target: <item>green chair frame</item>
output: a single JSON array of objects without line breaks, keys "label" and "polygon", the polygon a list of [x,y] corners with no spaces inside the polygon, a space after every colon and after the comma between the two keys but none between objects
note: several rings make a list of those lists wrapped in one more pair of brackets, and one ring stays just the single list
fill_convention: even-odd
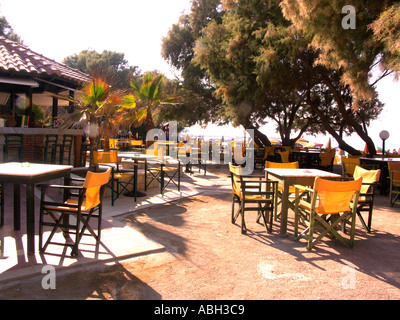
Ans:
[{"label": "green chair frame", "polygon": [[400,204],[400,200],[398,199],[400,195],[400,162],[388,162],[389,175],[390,183],[390,187],[389,202],[391,207],[392,207],[396,204]]},{"label": "green chair frame", "polygon": [[[362,179],[358,179],[357,181],[350,181],[359,185],[359,189],[354,191],[353,196],[349,203],[349,210],[342,213],[338,212],[330,214],[319,214],[316,209],[319,198],[318,190],[310,187],[295,185],[296,191],[295,214],[295,225],[294,234],[296,241],[300,240],[302,238],[307,239],[307,249],[310,250],[325,236],[329,236],[340,240],[342,243],[351,248],[354,246],[355,228],[358,201],[359,197]],[[351,228],[349,238],[348,240],[338,232],[338,227],[340,223],[344,232],[346,224],[350,224]],[[340,183],[350,183],[347,181],[333,181],[337,186],[330,191],[341,190]],[[314,234],[317,225],[323,229],[316,238]],[[300,221],[306,228],[299,234],[299,225]],[[324,180],[318,177],[315,180],[319,179]],[[302,193],[303,197],[299,194]]]},{"label": "green chair frame", "polygon": [[[231,221],[233,225],[241,215],[241,234],[247,234],[247,229],[245,221],[245,213],[249,211],[252,212],[256,211],[258,213],[257,222],[263,217],[264,224],[268,233],[272,233],[274,210],[275,206],[274,205],[277,185],[277,181],[265,180],[265,176],[247,175],[242,174],[240,166],[235,166],[231,163],[229,164],[232,187],[232,204]],[[235,204],[239,205],[238,209],[235,213]]]},{"label": "green chair frame", "polygon": [[[145,161],[145,191],[148,187],[155,179],[159,182],[160,186],[160,192],[162,195],[171,181],[178,189],[179,192],[180,190],[181,161],[175,159],[176,163],[172,167],[171,163],[165,163],[162,160],[158,161]],[[150,179],[147,178],[147,171],[150,175]],[[177,181],[174,179],[177,178]]]},{"label": "green chair frame", "polygon": [[71,162],[71,155],[73,147],[74,137],[73,135],[64,135],[62,141],[63,142],[59,145],[60,149],[59,158],[59,162],[60,164],[64,164],[65,159],[66,160],[65,164],[70,164]]},{"label": "green chair frame", "polygon": [[23,160],[23,135],[19,134],[6,134],[5,137],[5,143],[3,149],[3,154],[4,162],[6,162],[10,161],[9,156],[9,151],[14,150],[16,149],[18,155],[16,160],[20,162],[24,161]]},{"label": "green chair frame", "polygon": [[43,153],[43,163],[48,164],[56,164],[56,160],[58,144],[58,135],[46,135],[44,145],[36,145],[35,148],[35,161],[39,161],[39,149],[42,149]]}]

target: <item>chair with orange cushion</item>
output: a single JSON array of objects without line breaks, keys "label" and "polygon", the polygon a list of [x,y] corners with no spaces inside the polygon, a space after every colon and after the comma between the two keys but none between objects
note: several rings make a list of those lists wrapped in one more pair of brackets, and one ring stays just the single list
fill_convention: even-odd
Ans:
[{"label": "chair with orange cushion", "polygon": [[[273,219],[274,201],[276,185],[276,181],[265,180],[265,176],[249,176],[243,175],[243,167],[233,165],[230,162],[229,167],[231,176],[232,188],[232,223],[234,224],[239,216],[241,216],[241,231],[244,235],[247,231],[245,221],[245,212],[250,211],[257,211],[258,213],[257,222],[262,216],[267,232],[272,232]],[[235,214],[235,204],[239,204],[239,209]]]},{"label": "chair with orange cushion", "polygon": [[[359,166],[356,166],[353,176],[355,180],[362,178],[363,180],[357,207],[357,214],[363,226],[367,231],[368,233],[371,232],[372,217],[374,201],[375,186],[377,185],[380,179],[381,171],[380,169],[376,170],[367,170]],[[366,223],[362,215],[362,212],[368,212],[368,222]]]},{"label": "chair with orange cushion", "polygon": [[[111,176],[110,181],[108,185],[111,190],[111,203],[113,207],[115,202],[123,192],[129,193],[133,191],[134,200],[136,201],[136,185],[137,174],[135,174],[136,166],[132,169],[125,169],[121,168],[121,164],[118,158],[118,150],[113,150],[109,151],[94,151],[93,156],[94,165],[96,166],[96,170],[103,170],[111,167]],[[129,186],[133,184],[132,190],[128,190]]]},{"label": "chair with orange cushion", "polygon": [[[357,211],[358,200],[362,183],[362,178],[351,181],[336,181],[328,180],[317,177],[315,180],[313,189],[303,186],[296,186],[295,219],[295,236],[296,240],[303,238],[307,239],[307,249],[310,250],[324,237],[328,235],[338,239],[352,249],[354,244],[355,226]],[[343,229],[346,224],[351,224],[349,239],[345,238],[337,229],[341,222]],[[318,236],[314,237],[316,224],[323,229]],[[306,227],[299,235],[299,224],[301,221]],[[300,193],[306,191],[310,195],[306,198],[300,196]]]},{"label": "chair with orange cushion", "polygon": [[353,177],[355,167],[360,165],[360,160],[358,157],[350,158],[342,157],[341,161],[342,163],[342,176],[345,177]]},{"label": "chair with orange cushion", "polygon": [[320,152],[319,156],[318,167],[320,169],[327,170],[331,172],[333,172],[333,165],[334,163],[336,150],[334,149],[325,149],[324,151]]},{"label": "chair with orange cushion", "polygon": [[[267,161],[265,163],[265,168],[289,169],[298,169],[299,167],[299,162],[286,162],[283,163]],[[277,210],[279,204],[281,203],[282,199],[283,186],[280,182],[276,188],[275,205],[274,203],[275,220],[279,219],[280,214]],[[293,186],[289,186],[289,196],[295,193],[295,189]],[[294,201],[289,201],[289,206],[293,211],[294,209]]]},{"label": "chair with orange cushion", "polygon": [[390,183],[390,196],[389,198],[390,202],[390,206],[393,207],[395,203],[396,204],[398,200],[397,200],[400,194],[400,162],[389,161],[388,164]]},{"label": "chair with orange cushion", "polygon": [[289,158],[290,152],[289,150],[284,150],[286,151],[278,151],[279,154],[281,158],[281,162],[283,163],[287,163],[289,162]]},{"label": "chair with orange cushion", "polygon": [[[98,250],[101,236],[102,202],[105,186],[109,181],[111,173],[111,167],[106,172],[88,172],[84,181],[83,185],[79,186],[51,185],[41,184],[40,222],[39,223],[39,248],[40,252],[45,252],[49,244],[73,247],[70,255],[75,256],[78,254],[78,247],[82,236],[87,235],[93,236],[96,241],[96,250]],[[67,191],[66,201],[59,201],[47,200],[46,195],[49,189],[59,189]],[[63,231],[66,242],[58,242],[52,241],[54,236],[59,229]],[[44,244],[43,241],[46,227],[50,227],[51,231]],[[90,219],[97,219],[97,233],[90,223]],[[75,234],[75,239],[72,243],[67,241],[67,234]],[[70,216],[74,217],[71,222]]]}]

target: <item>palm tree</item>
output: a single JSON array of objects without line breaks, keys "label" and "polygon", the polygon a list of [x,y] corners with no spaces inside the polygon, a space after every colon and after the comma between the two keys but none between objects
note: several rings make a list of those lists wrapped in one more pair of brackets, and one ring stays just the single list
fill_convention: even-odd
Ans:
[{"label": "palm tree", "polygon": [[146,72],[141,82],[132,79],[130,83],[133,90],[133,93],[124,97],[124,109],[129,110],[130,108],[131,117],[126,119],[131,121],[131,123],[139,126],[145,123],[146,134],[155,127],[153,116],[154,111],[161,105],[172,104],[177,99],[173,97],[163,98],[162,83],[165,75],[154,75],[150,72]]},{"label": "palm tree", "polygon": [[121,105],[124,92],[120,90],[113,90],[104,78],[100,77],[93,77],[92,82],[85,83],[77,95],[78,99],[62,96],[56,97],[73,102],[75,105],[74,112],[62,116],[60,120],[62,121],[64,127],[83,127],[89,138],[90,148],[90,166],[93,166],[93,151],[97,151],[100,132],[105,139],[105,147],[109,146],[108,140],[113,133],[117,131],[123,123],[119,121],[121,118]]}]

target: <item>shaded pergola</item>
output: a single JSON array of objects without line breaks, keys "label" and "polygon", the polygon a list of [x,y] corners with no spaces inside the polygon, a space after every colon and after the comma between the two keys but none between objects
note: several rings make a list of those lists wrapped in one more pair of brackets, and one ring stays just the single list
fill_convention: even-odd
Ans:
[{"label": "shaded pergola", "polygon": [[28,47],[0,36],[0,107],[3,114],[13,114],[20,105],[16,105],[16,97],[20,95],[26,97],[24,107],[25,111],[25,115],[29,116],[29,126],[31,126],[33,121],[32,112],[32,105],[36,104],[43,107],[47,107],[52,106],[52,114],[54,120],[58,115],[58,107],[61,106],[67,107],[70,112],[73,110],[73,105],[67,102],[59,100],[47,93],[67,95],[74,97],[76,92],[83,83],[91,81],[91,76],[78,70],[57,62],[31,50]]}]

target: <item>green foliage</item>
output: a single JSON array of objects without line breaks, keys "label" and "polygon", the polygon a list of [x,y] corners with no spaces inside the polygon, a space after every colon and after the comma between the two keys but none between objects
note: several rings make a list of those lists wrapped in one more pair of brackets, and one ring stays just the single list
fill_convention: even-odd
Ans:
[{"label": "green foliage", "polygon": [[8,39],[19,43],[23,45],[23,41],[22,41],[20,36],[16,34],[11,26],[7,20],[4,16],[1,16],[0,19],[0,36],[3,36]]},{"label": "green foliage", "polygon": [[86,73],[92,76],[97,77],[106,75],[107,81],[112,82],[114,87],[123,88],[129,88],[129,83],[132,77],[139,77],[138,66],[130,66],[124,56],[124,54],[106,50],[101,53],[91,50],[85,50],[78,53],[64,58],[63,63],[71,67]]},{"label": "green foliage", "polygon": [[[382,17],[383,24],[376,21],[388,8],[394,1],[375,1],[355,0],[348,3],[343,0],[332,1],[328,0],[283,0],[281,5],[283,9],[284,16],[292,21],[294,25],[306,35],[310,40],[312,47],[319,51],[320,55],[317,63],[333,69],[342,71],[341,79],[342,84],[350,86],[355,103],[360,99],[371,99],[376,95],[372,70],[376,64],[380,64],[384,69],[383,76],[387,74],[388,63],[384,63],[394,58],[398,60],[398,54],[395,58],[390,51],[385,50],[384,45],[373,32],[371,25],[375,25],[375,32],[382,30],[379,26],[385,25],[390,27],[388,17],[392,17],[396,9],[388,13],[386,17]],[[346,29],[342,27],[342,20],[345,16],[342,12],[342,8],[349,3],[356,9],[356,29]]]},{"label": "green foliage", "polygon": [[176,93],[181,97],[181,104],[168,106],[160,111],[159,115],[166,120],[175,120],[188,126],[198,123],[219,122],[223,122],[220,105],[221,101],[214,96],[215,87],[209,80],[204,70],[193,62],[195,41],[202,36],[202,30],[210,21],[220,21],[223,14],[219,0],[197,0],[192,2],[192,9],[190,14],[182,15],[177,24],[174,24],[169,31],[167,36],[163,38],[162,47],[162,55],[165,60],[181,72],[181,80],[175,82]]}]

